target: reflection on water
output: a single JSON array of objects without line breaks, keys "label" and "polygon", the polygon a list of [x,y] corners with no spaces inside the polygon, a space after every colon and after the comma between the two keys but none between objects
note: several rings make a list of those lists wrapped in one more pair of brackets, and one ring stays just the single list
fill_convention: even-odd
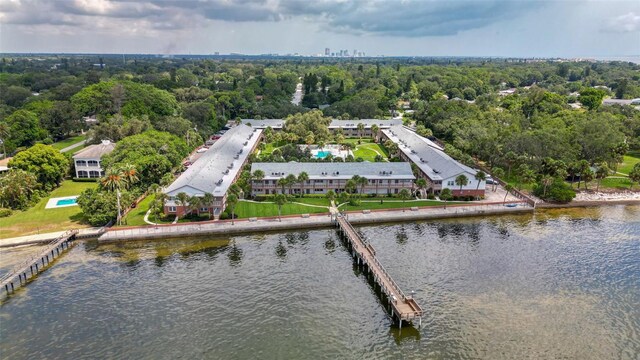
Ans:
[{"label": "reflection on water", "polygon": [[[277,358],[509,358],[635,359],[640,351],[640,206],[615,206],[603,208],[549,210],[530,215],[448,220],[363,227],[357,229],[373,244],[383,264],[407,293],[412,293],[425,310],[422,329],[392,327],[386,311],[387,305],[367,273],[356,267],[334,230],[317,230],[217,239],[181,239],[173,241],[144,241],[103,245],[86,241],[70,251],[38,279],[3,302],[0,313],[0,358],[214,358],[218,359]],[[1,251],[3,261],[14,253]]]}]

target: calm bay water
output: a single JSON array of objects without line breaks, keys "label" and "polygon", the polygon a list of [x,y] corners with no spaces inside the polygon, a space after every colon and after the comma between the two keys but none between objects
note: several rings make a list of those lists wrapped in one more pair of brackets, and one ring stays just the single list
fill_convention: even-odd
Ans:
[{"label": "calm bay water", "polygon": [[[405,327],[401,331],[392,325],[377,294],[353,263],[349,254],[332,229],[218,239],[188,239],[171,242],[152,241],[103,245],[87,242],[78,245],[32,283],[0,304],[0,359],[50,358],[55,359],[108,358],[234,359],[399,358],[415,359],[536,358],[602,359],[636,359],[640,353],[640,206],[614,206],[602,208],[555,210],[520,216],[438,221],[364,227],[359,229],[377,250],[380,259],[406,293],[412,291],[426,312],[421,330]],[[11,265],[9,259],[29,250],[1,252],[2,272]]]}]

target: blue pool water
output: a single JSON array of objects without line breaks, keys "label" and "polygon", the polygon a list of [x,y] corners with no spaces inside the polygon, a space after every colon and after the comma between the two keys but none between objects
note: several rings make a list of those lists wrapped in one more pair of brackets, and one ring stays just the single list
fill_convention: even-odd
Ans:
[{"label": "blue pool water", "polygon": [[329,151],[319,151],[316,155],[315,157],[318,158],[322,159],[326,157],[332,153]]},{"label": "blue pool water", "polygon": [[76,200],[75,198],[72,198],[68,199],[62,199],[57,201],[56,204],[58,206],[68,205],[72,205],[76,204]]}]

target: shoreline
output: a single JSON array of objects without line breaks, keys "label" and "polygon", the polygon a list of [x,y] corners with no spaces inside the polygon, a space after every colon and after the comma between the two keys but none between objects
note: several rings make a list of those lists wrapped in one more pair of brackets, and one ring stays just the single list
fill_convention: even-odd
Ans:
[{"label": "shoreline", "polygon": [[[194,222],[187,223],[124,227],[106,229],[105,233],[100,233],[96,228],[82,229],[78,240],[91,239],[104,243],[111,242],[159,239],[167,239],[188,236],[231,236],[253,234],[263,232],[273,232],[306,229],[329,228],[334,226],[329,213],[324,214],[296,215],[281,216],[282,221],[278,221],[278,217],[268,217],[252,219],[236,219],[233,226],[231,220]],[[442,207],[421,207],[417,209],[380,209],[372,210],[366,213],[362,211],[347,211],[348,221],[355,225],[361,225],[398,223],[425,220],[459,218],[483,216],[496,216],[512,214],[535,213],[536,209],[551,209],[612,206],[617,205],[640,205],[640,200],[601,200],[599,201],[576,201],[566,204],[553,204],[549,203],[537,204],[535,208],[519,203],[518,207],[511,208],[505,207],[503,203],[497,204],[459,205],[448,205],[446,209]],[[0,239],[0,249],[13,247],[45,244],[56,238],[59,232],[45,234],[33,235],[4,239]]]},{"label": "shoreline", "polygon": [[544,203],[540,203],[536,204],[536,208],[546,209],[561,208],[568,208],[591,207],[595,207],[613,205],[640,205],[640,200],[628,199],[618,199],[614,200],[589,200],[573,201],[569,203],[565,204]]},{"label": "shoreline", "polygon": [[[235,220],[233,225],[231,220],[212,222],[204,222],[160,225],[156,226],[110,229],[97,239],[100,243],[183,237],[188,236],[217,235],[228,236],[252,234],[257,233],[319,228],[326,228],[335,226],[332,215],[327,214],[297,215],[283,216],[280,222],[277,217],[249,220]],[[451,205],[446,208],[425,207],[421,208],[384,210],[374,210],[367,212],[360,211],[346,212],[347,218],[354,225],[403,222],[410,221],[462,217],[467,217],[532,212],[535,208],[521,204],[516,207],[507,207],[503,204],[470,205],[455,206]]]}]

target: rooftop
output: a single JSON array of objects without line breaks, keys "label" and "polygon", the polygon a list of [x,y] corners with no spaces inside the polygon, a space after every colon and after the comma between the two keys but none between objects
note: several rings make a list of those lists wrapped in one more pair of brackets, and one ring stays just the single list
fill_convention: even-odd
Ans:
[{"label": "rooftop", "polygon": [[230,129],[168,187],[163,192],[173,197],[180,192],[184,192],[191,196],[211,193],[218,198],[223,196],[240,170],[242,165],[250,154],[251,150],[260,137],[261,130],[252,128],[241,124]]},{"label": "rooftop", "polygon": [[397,125],[402,125],[402,119],[393,119],[389,120],[383,119],[371,119],[349,120],[339,120],[333,119],[328,128],[349,127],[357,127],[359,123],[364,124],[365,128],[369,128],[375,124],[376,125],[381,128],[386,128]]},{"label": "rooftop", "polygon": [[402,126],[395,126],[382,132],[398,145],[399,149],[409,158],[432,180],[442,180],[451,178],[465,172],[475,176],[477,171],[455,160],[445,153],[441,147],[427,139]]},{"label": "rooftop", "polygon": [[280,129],[284,127],[285,121],[284,119],[241,119],[242,124],[252,126],[253,128],[264,129],[268,127],[275,129]]},{"label": "rooftop", "polygon": [[104,155],[108,154],[115,149],[116,144],[108,140],[104,140],[99,144],[91,145],[75,153],[73,156],[74,159],[96,159],[100,158]]},{"label": "rooftop", "polygon": [[283,178],[290,174],[298,175],[302,172],[306,172],[310,179],[321,179],[325,178],[338,179],[350,179],[355,175],[363,176],[368,179],[415,179],[409,162],[355,162],[343,163],[341,162],[329,163],[320,162],[316,163],[304,163],[290,162],[288,163],[253,163],[251,169],[252,173],[256,170],[262,170],[265,174],[264,179],[270,180]]}]

